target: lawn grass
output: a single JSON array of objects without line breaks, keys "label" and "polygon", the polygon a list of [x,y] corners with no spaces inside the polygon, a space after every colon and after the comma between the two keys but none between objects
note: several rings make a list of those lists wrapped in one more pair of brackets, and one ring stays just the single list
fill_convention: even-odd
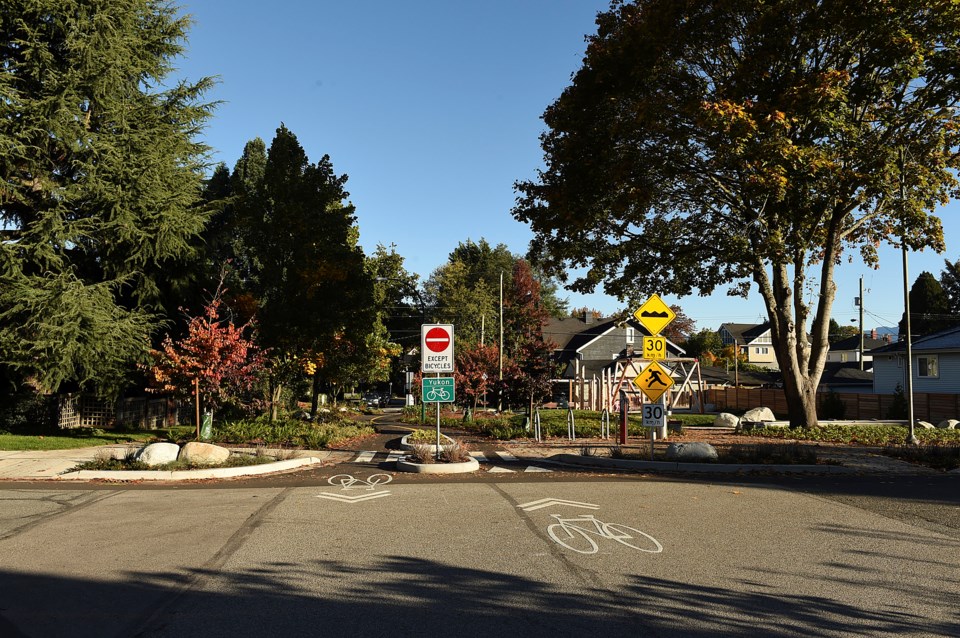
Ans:
[{"label": "lawn grass", "polygon": [[143,444],[156,440],[167,440],[179,436],[181,431],[185,433],[191,430],[190,428],[166,428],[157,430],[119,431],[107,431],[84,428],[73,430],[64,430],[51,434],[16,434],[0,433],[0,451],[33,451],[73,449],[125,443]]}]

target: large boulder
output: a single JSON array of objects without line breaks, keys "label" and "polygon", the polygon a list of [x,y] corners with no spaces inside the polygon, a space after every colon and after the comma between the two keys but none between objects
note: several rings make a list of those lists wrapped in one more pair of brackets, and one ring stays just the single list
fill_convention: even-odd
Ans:
[{"label": "large boulder", "polygon": [[957,429],[957,426],[960,425],[960,420],[952,419],[947,419],[942,421],[937,424],[937,428],[942,429]]},{"label": "large boulder", "polygon": [[680,460],[689,461],[693,460],[702,461],[716,461],[718,457],[717,451],[711,444],[703,442],[689,442],[687,443],[672,443],[667,447],[666,454],[666,458],[672,460]]},{"label": "large boulder", "polygon": [[766,407],[759,407],[746,411],[740,420],[742,422],[756,423],[761,422],[771,422],[777,420],[772,410]]},{"label": "large boulder", "polygon": [[738,426],[739,420],[735,415],[728,413],[720,413],[714,418],[713,426],[718,427],[734,428]]},{"label": "large boulder", "polygon": [[178,460],[199,465],[213,465],[223,463],[231,455],[228,449],[212,444],[200,442],[189,442],[184,445],[179,454]]},{"label": "large boulder", "polygon": [[180,450],[178,444],[161,442],[162,443],[152,443],[143,448],[137,458],[137,460],[151,466],[155,466],[162,465],[176,461]]}]

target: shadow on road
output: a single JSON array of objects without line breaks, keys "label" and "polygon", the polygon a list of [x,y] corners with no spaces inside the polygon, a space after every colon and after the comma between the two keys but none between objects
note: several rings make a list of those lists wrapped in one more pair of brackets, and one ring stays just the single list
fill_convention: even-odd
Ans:
[{"label": "shadow on road", "polygon": [[[805,636],[894,635],[959,636],[957,583],[944,583],[940,592],[912,589],[895,595],[880,609],[851,605],[823,596],[794,596],[762,584],[739,583],[734,587],[692,585],[674,580],[633,575],[619,591],[600,590],[581,584],[572,572],[570,586],[562,588],[531,578],[457,567],[446,562],[406,557],[383,557],[372,565],[318,560],[309,564],[271,563],[241,571],[186,570],[181,573],[131,573],[122,583],[0,571],[0,634],[7,638],[69,636],[73,638],[116,636],[374,636],[567,636],[571,635],[712,637],[717,636]],[[879,573],[850,573],[846,579],[867,590],[890,589],[896,585]],[[940,607],[942,620],[929,619],[922,605]]]}]

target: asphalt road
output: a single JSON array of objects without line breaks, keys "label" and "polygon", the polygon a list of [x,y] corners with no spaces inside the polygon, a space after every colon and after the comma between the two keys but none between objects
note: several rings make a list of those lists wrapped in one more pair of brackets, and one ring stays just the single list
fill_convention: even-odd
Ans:
[{"label": "asphalt road", "polygon": [[[341,465],[308,475],[257,482],[141,488],[32,486],[0,490],[0,635],[10,637],[358,636],[541,636],[601,634],[605,636],[960,636],[960,542],[958,480],[917,478],[886,484],[875,479],[757,479],[746,481],[552,473],[488,475],[473,479],[391,475],[376,467]],[[334,472],[352,477],[330,481]]]}]

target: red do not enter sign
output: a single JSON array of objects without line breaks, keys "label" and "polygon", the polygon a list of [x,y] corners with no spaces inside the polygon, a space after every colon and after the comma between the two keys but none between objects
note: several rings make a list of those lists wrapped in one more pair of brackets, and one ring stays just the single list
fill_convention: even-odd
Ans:
[{"label": "red do not enter sign", "polygon": [[433,327],[427,331],[424,339],[426,347],[433,352],[443,352],[449,348],[451,341],[450,333],[445,329],[441,327]]}]

